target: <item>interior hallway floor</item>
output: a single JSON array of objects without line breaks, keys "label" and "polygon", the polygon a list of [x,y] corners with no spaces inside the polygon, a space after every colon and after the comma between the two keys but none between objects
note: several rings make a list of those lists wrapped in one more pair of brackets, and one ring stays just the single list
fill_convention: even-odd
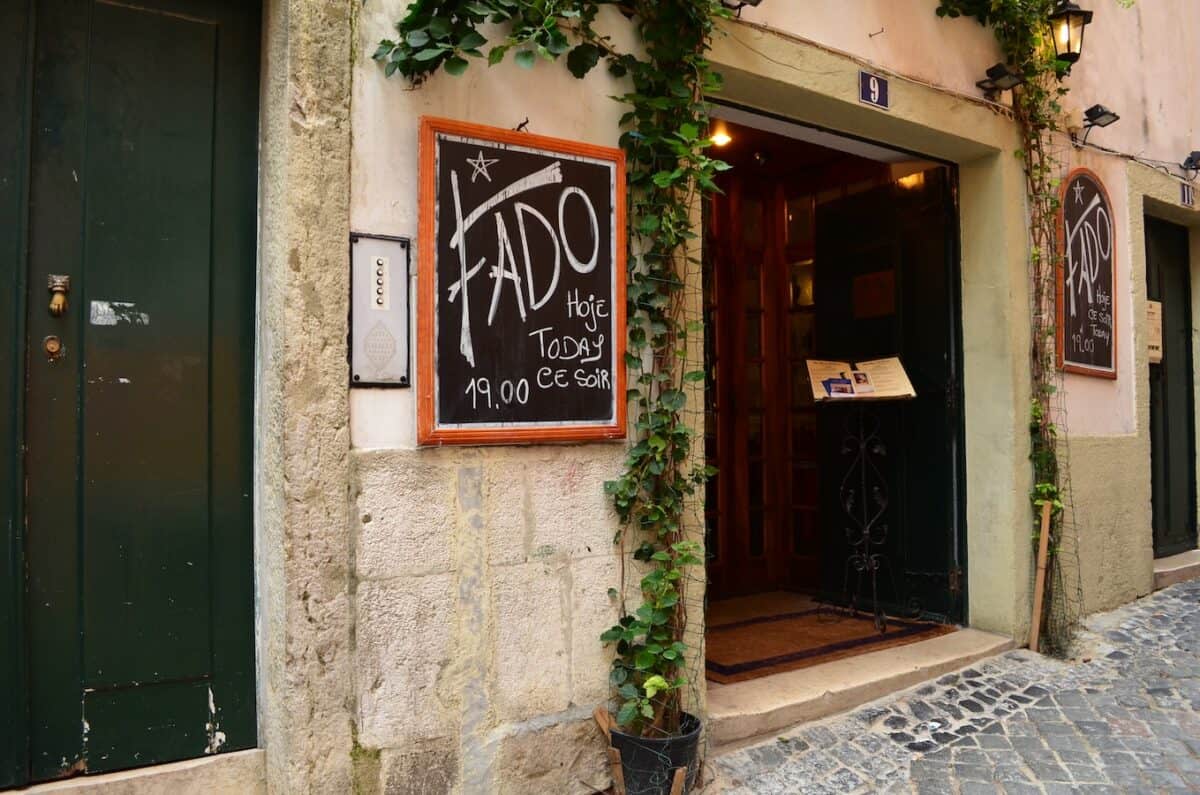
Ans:
[{"label": "interior hallway floor", "polygon": [[714,759],[717,778],[703,792],[736,795],[779,793],[1051,793],[1200,792],[1200,580],[1176,585],[1112,612],[1091,617],[1076,641],[1076,660],[1063,662],[1022,650],[1007,653],[833,718],[799,727]]}]

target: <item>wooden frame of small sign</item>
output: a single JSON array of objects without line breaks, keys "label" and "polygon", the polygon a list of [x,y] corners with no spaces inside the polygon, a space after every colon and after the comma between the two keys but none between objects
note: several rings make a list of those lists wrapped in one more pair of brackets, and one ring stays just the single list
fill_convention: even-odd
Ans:
[{"label": "wooden frame of small sign", "polygon": [[[1117,261],[1116,232],[1111,200],[1103,183],[1098,175],[1089,169],[1080,167],[1070,172],[1060,188],[1060,207],[1057,218],[1057,259],[1055,279],[1056,317],[1055,327],[1057,367],[1065,372],[1116,380],[1118,372],[1118,318],[1116,294]],[[1084,216],[1088,214],[1093,203],[1099,202],[1097,213],[1101,211],[1105,214],[1108,236],[1109,252],[1107,269],[1111,319],[1108,367],[1074,359],[1066,349],[1066,340],[1068,320],[1065,311],[1065,279],[1071,274],[1067,269],[1071,242],[1067,238],[1067,217],[1068,201],[1073,198],[1082,203],[1083,187],[1072,198],[1067,194],[1075,192],[1077,184],[1083,185],[1084,181],[1090,181],[1096,188],[1094,198],[1085,205]],[[1078,344],[1085,345],[1087,341],[1081,339]]]},{"label": "wooden frame of small sign", "polygon": [[420,128],[420,203],[417,313],[418,441],[421,445],[565,442],[621,439],[626,436],[626,207],[625,158],[622,150],[451,120],[423,117]]}]

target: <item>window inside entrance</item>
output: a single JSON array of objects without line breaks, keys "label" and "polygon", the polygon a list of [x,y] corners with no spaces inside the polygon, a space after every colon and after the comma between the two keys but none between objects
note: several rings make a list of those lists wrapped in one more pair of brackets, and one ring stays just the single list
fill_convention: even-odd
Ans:
[{"label": "window inside entrance", "polygon": [[[765,636],[806,638],[800,646],[875,647],[875,608],[884,616],[887,639],[962,620],[964,551],[962,547],[958,288],[954,170],[936,161],[724,108],[718,123],[731,140],[715,154],[732,165],[705,209],[706,457],[718,473],[707,485],[705,510],[707,549],[709,647],[741,649],[736,665],[798,653],[795,644],[756,643]],[[810,359],[852,361],[899,356],[918,395],[914,400],[856,406],[815,402],[805,363]],[[853,561],[856,527],[851,515],[867,500],[880,516],[872,526],[867,571]],[[826,617],[854,603],[867,622],[826,632],[804,616]],[[720,643],[721,626],[742,628],[735,643]],[[855,456],[865,448],[870,477],[864,480]]]}]

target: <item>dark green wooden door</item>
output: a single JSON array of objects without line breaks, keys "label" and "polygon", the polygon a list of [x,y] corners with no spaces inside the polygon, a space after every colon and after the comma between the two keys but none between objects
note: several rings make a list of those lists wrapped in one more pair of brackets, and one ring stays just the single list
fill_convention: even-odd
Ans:
[{"label": "dark green wooden door", "polygon": [[1195,461],[1191,297],[1188,232],[1185,228],[1157,219],[1146,217],[1147,285],[1148,299],[1162,302],[1162,363],[1150,363],[1150,410],[1152,449],[1152,518],[1155,557],[1163,557],[1196,548]]},{"label": "dark green wooden door", "polygon": [[[821,476],[821,512],[823,591],[833,601],[842,599],[849,546],[841,488],[852,459],[844,443],[848,432],[857,430],[858,406],[868,427],[877,426],[883,453],[873,459],[886,484],[886,542],[872,550],[885,556],[878,576],[879,596],[889,612],[955,621],[964,620],[962,473],[960,394],[960,338],[952,172],[940,167],[928,171],[915,189],[891,184],[817,206],[815,276],[817,358],[852,362],[899,355],[918,396],[915,400],[858,404],[823,403],[817,410]],[[869,580],[860,592],[870,598]],[[856,508],[864,496],[855,494]]]},{"label": "dark green wooden door", "polygon": [[[135,4],[89,0],[39,0],[35,5],[29,169],[25,448],[29,779],[34,781],[193,757],[255,745],[251,461],[259,10],[241,0],[140,0]],[[68,310],[57,318],[48,311],[50,275],[69,276]],[[55,360],[45,353],[48,337],[58,337],[64,354]]]}]

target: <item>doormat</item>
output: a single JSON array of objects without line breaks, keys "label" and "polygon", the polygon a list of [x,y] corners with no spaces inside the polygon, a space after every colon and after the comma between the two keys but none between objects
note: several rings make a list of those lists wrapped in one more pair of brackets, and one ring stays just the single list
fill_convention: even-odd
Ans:
[{"label": "doormat", "polygon": [[900,646],[956,631],[954,626],[894,619],[889,617],[885,634],[877,631],[871,614],[861,613],[856,616],[848,612],[819,608],[803,611],[764,616],[708,628],[706,635],[706,667],[708,679],[721,684],[730,684],[786,671],[796,670],[861,654]]}]

